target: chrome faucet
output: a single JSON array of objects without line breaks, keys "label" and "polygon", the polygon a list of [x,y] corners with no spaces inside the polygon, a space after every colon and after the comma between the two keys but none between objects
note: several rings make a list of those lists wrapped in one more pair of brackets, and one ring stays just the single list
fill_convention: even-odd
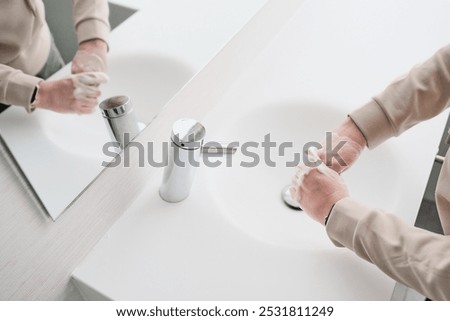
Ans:
[{"label": "chrome faucet", "polygon": [[167,165],[164,171],[162,183],[160,187],[159,194],[163,200],[174,203],[182,201],[189,196],[191,188],[195,175],[196,168],[200,166],[200,159],[203,142],[206,132],[204,127],[197,121],[190,119],[180,119],[174,123],[171,136],[171,144],[168,155]]}]

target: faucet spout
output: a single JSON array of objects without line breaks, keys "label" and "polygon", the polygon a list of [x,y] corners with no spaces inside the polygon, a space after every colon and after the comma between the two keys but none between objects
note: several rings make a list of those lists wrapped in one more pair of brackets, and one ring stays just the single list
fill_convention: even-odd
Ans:
[{"label": "faucet spout", "polygon": [[159,192],[162,199],[168,202],[174,203],[182,201],[189,196],[192,184],[195,176],[196,168],[200,166],[200,159],[203,142],[206,132],[204,127],[197,121],[190,119],[180,119],[174,123],[171,138],[171,146],[168,155],[168,160],[167,165],[164,171],[163,180]]}]

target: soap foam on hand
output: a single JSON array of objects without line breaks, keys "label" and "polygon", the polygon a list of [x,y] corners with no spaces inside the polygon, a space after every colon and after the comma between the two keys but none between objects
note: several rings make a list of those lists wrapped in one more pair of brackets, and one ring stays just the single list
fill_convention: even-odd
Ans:
[{"label": "soap foam on hand", "polygon": [[[307,166],[301,163],[298,167],[297,173],[293,179],[290,191],[292,199],[299,203],[303,210],[309,214],[313,214],[312,217],[323,224],[324,214],[328,214],[332,204],[345,197],[348,197],[349,193],[344,181],[340,175],[332,169],[326,166],[320,159],[316,148],[308,150],[308,160],[313,163],[316,161],[321,161],[318,166]],[[312,174],[312,179],[308,179],[308,185],[304,187],[304,178]],[[302,197],[300,190],[307,194],[310,199],[304,199],[301,203]],[[317,169],[317,171],[312,170]]]},{"label": "soap foam on hand", "polygon": [[310,173],[310,171],[316,168],[321,172],[325,174],[326,170],[325,164],[323,163],[318,155],[318,151],[316,147],[310,147],[307,152],[308,161],[311,163],[321,162],[319,166],[308,166],[304,164],[304,162],[299,163],[296,167],[297,171],[291,182],[292,185],[290,189],[291,197],[299,204],[302,196],[297,192],[299,188],[303,182],[304,177]]},{"label": "soap foam on hand", "polygon": [[109,79],[107,75],[103,72],[82,72],[84,73],[75,74],[71,76],[74,86],[74,98],[81,100],[91,98],[97,98],[102,94],[98,87],[102,84],[107,83]]}]

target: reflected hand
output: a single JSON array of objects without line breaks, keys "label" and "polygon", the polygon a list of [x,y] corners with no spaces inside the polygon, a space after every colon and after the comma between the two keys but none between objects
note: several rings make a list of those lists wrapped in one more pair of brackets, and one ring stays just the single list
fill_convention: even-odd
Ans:
[{"label": "reflected hand", "polygon": [[72,69],[71,67],[72,74],[75,74],[85,72],[105,72],[107,69],[107,44],[103,40],[95,39],[84,42],[80,44],[77,52],[74,57],[72,61]]},{"label": "reflected hand", "polygon": [[31,105],[35,108],[41,108],[51,110],[60,113],[65,113],[88,114],[93,112],[98,103],[98,98],[101,94],[99,88],[100,84],[105,83],[108,79],[105,74],[99,72],[93,73],[83,73],[71,76],[71,77],[59,80],[53,80],[43,81],[39,83],[39,89],[37,92],[35,100]]}]

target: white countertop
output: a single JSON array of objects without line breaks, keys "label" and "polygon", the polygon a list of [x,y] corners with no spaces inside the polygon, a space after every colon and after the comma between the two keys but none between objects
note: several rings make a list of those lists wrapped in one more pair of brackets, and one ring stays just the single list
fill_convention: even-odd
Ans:
[{"label": "white countertop", "polygon": [[[348,250],[335,248],[327,238],[321,226],[305,220],[302,229],[307,235],[323,232],[309,241],[291,246],[267,242],[241,227],[229,215],[233,198],[225,205],[218,186],[237,178],[225,179],[202,168],[197,175],[190,198],[178,204],[167,204],[158,195],[162,169],[149,168],[149,184],[134,203],[72,275],[88,299],[141,300],[298,300],[318,299],[389,300],[395,282],[372,265],[360,259]],[[199,74],[166,108],[137,141],[167,141],[172,122],[180,116],[189,116],[205,122],[219,138],[230,129],[243,129],[238,117],[243,109],[256,111],[266,103],[279,104],[282,97],[285,101],[319,101],[327,105],[337,105],[336,114],[343,115],[367,100],[394,78],[428,56],[445,43],[448,24],[445,13],[450,8],[448,3],[439,1],[415,3],[413,7],[405,0],[396,2],[380,1],[363,7],[357,0],[336,1],[304,1],[308,11],[301,12],[302,1],[287,1],[282,4],[274,0],[271,7],[260,18],[267,23],[248,25],[230,44],[244,55],[258,42],[253,39],[276,29],[256,56],[249,55],[246,66],[229,51],[218,55],[208,67],[216,66],[217,75],[225,74],[237,64],[243,71],[226,86],[212,78],[210,69]],[[406,155],[414,159],[407,162],[391,188],[396,192],[385,200],[369,197],[369,204],[375,206],[378,200],[389,210],[399,210],[398,215],[412,224],[428,179],[447,114],[416,127],[378,151],[378,156],[393,161],[392,165],[399,166]],[[426,29],[415,23],[417,17],[424,17],[422,23],[435,22],[440,30]],[[370,187],[361,181],[354,193],[364,199]],[[407,23],[397,27],[398,14],[410,7]],[[216,90],[214,99],[203,95],[203,88]],[[283,15],[283,6],[292,5],[292,15]],[[297,51],[302,59],[295,66],[282,63],[295,61]],[[183,101],[189,97],[191,109],[183,111]],[[352,9],[367,14],[366,18],[352,14]],[[287,24],[272,25],[275,16]],[[417,150],[419,136],[424,150]],[[328,19],[330,23],[322,28],[323,19]],[[401,147],[401,156],[392,152]],[[384,17],[383,24],[378,25],[380,15]],[[366,33],[378,38],[367,39]],[[204,98],[210,104],[200,105]],[[249,203],[244,209],[254,210]],[[396,47],[395,53],[385,49]]]}]

